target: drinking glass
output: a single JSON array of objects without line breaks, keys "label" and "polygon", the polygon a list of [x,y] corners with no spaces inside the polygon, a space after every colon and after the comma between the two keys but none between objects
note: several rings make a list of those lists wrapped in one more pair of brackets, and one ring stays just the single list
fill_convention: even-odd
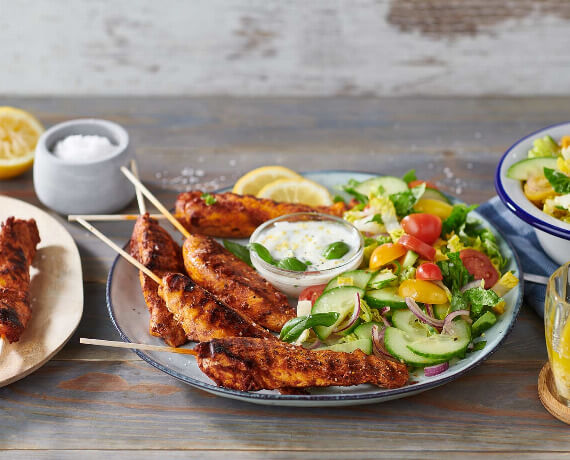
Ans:
[{"label": "drinking glass", "polygon": [[549,360],[559,399],[570,408],[570,277],[570,262],[556,270],[550,278],[547,286],[545,302],[545,334]]}]

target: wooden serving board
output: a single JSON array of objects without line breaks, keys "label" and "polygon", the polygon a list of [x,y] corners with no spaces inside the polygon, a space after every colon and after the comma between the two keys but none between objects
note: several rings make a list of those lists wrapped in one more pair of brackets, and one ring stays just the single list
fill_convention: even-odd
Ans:
[{"label": "wooden serving board", "polygon": [[0,352],[0,387],[7,385],[31,373],[52,358],[67,342],[79,324],[83,310],[83,287],[81,262],[78,250],[70,234],[54,217],[34,206],[16,199],[0,196],[0,222],[4,222],[10,216],[24,219],[35,218],[41,239],[31,270],[31,291],[32,317],[25,331],[19,341],[12,344],[4,343]]}]

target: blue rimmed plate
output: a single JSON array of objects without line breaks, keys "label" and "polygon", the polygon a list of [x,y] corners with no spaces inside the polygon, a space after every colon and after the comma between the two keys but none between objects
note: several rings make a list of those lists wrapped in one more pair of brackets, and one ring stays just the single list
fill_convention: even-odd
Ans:
[{"label": "blue rimmed plate", "polygon": [[[510,261],[506,269],[512,270],[522,282],[505,297],[507,304],[505,312],[491,329],[486,332],[487,345],[484,349],[468,354],[466,358],[453,365],[446,371],[434,377],[425,377],[422,370],[412,374],[409,385],[396,389],[384,389],[371,385],[361,385],[349,387],[330,387],[319,389],[312,389],[309,395],[282,395],[276,391],[242,392],[216,386],[207,376],[200,371],[194,358],[184,355],[145,351],[135,351],[141,358],[160,370],[195,387],[220,396],[261,404],[284,406],[340,406],[381,402],[413,395],[447,383],[459,377],[482,362],[492,354],[503,341],[512,328],[521,306],[523,289],[520,265],[517,257],[511,246],[502,238],[488,221],[478,214],[474,213],[485,225],[492,229],[497,236],[501,251]],[[124,341],[162,345],[163,341],[148,334],[148,314],[140,287],[137,270],[121,257],[117,257],[108,276],[107,287],[107,303],[110,316]],[[344,171],[324,171],[303,174],[308,178],[322,184],[337,193],[336,186],[347,183],[350,178],[362,181],[376,175]]]}]

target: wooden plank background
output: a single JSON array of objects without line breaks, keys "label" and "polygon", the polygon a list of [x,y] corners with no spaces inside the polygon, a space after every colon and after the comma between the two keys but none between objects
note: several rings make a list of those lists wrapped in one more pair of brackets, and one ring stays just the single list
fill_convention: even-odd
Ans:
[{"label": "wooden plank background", "polygon": [[192,1],[170,0],[53,0],[0,0],[0,95],[84,94],[291,95],[358,95],[371,96],[442,95],[553,95],[570,93],[570,42],[570,2],[562,0],[341,0],[333,2],[329,0],[198,0]]},{"label": "wooden plank background", "polygon": [[[566,458],[570,449],[568,427],[550,416],[542,407],[536,395],[538,373],[546,358],[542,321],[525,305],[510,337],[488,361],[455,382],[419,395],[381,404],[340,408],[286,408],[257,406],[213,396],[183,384],[152,368],[130,351],[82,346],[77,341],[83,336],[115,340],[119,338],[108,317],[105,304],[105,280],[115,254],[80,227],[66,223],[81,251],[85,284],[85,314],[76,334],[55,359],[25,379],[0,390],[0,448],[5,458],[96,458],[112,455],[122,458],[195,457],[206,458],[426,458],[479,458]],[[46,125],[81,116],[103,117],[122,123],[130,133],[144,181],[166,203],[172,203],[178,190],[229,185],[246,170],[262,164],[280,163],[298,170],[314,170],[334,167],[398,175],[415,166],[420,176],[438,182],[442,189],[469,202],[480,202],[494,196],[493,173],[500,155],[517,137],[567,117],[570,98],[432,98],[378,99],[347,97],[320,99],[294,98],[7,98],[7,103],[33,111]],[[37,204],[30,172],[14,180],[0,182],[0,193]],[[129,222],[97,225],[118,243],[125,243],[132,229]]]}]

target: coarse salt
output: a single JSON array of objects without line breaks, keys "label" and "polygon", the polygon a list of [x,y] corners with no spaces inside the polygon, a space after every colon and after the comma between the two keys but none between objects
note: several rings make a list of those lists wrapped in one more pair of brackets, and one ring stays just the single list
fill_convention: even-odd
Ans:
[{"label": "coarse salt", "polygon": [[55,156],[66,161],[81,162],[86,162],[101,159],[108,156],[118,149],[112,144],[107,137],[95,135],[71,135],[58,142],[55,147],[53,152]]}]

